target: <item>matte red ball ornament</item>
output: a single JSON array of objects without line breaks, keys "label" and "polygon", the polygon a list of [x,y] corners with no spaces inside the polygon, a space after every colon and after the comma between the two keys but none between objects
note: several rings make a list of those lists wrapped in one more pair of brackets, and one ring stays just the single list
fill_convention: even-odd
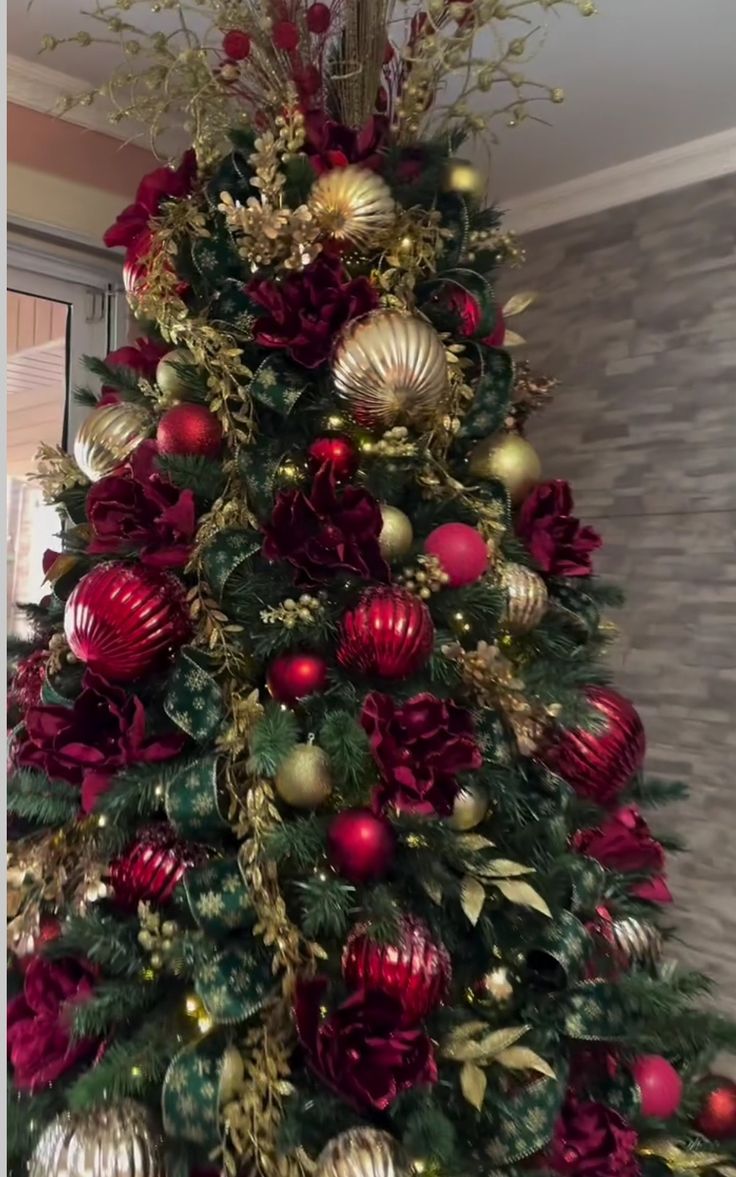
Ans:
[{"label": "matte red ball ornament", "polygon": [[463,523],[447,523],[436,528],[427,538],[425,545],[426,554],[436,557],[442,569],[450,578],[450,586],[456,589],[476,582],[487,570],[490,562],[487,543],[476,529]]},{"label": "matte red ball ornament", "polygon": [[249,35],[245,31],[238,29],[232,29],[225,33],[222,44],[224,52],[228,58],[234,61],[241,61],[247,59],[250,53],[251,47],[251,40]]},{"label": "matte red ball ornament", "polygon": [[445,946],[434,941],[425,923],[416,917],[407,916],[400,919],[399,934],[396,943],[388,945],[371,940],[365,927],[358,927],[351,933],[343,953],[342,966],[344,980],[349,987],[378,989],[393,996],[402,1004],[404,1026],[416,1024],[437,1008],[446,999],[451,978],[451,961]]},{"label": "matte red ball ornament", "polygon": [[325,688],[327,681],[327,664],[321,656],[310,652],[279,655],[268,668],[267,679],[268,689],[275,700],[290,706],[302,699]]},{"label": "matte red ball ornament", "polygon": [[712,1076],[709,1082],[709,1089],[703,1101],[695,1123],[699,1131],[709,1139],[718,1141],[736,1139],[736,1083],[726,1077]]},{"label": "matte red ball ornament", "polygon": [[92,570],[76,586],[66,604],[64,619],[65,634],[71,651],[79,660],[104,677],[118,681],[131,681],[149,672],[186,641],[191,631],[183,584],[170,573],[138,565],[106,563]]},{"label": "matte red ball ornament", "polygon": [[313,34],[318,35],[325,33],[329,27],[331,20],[331,13],[328,6],[318,1],[310,5],[306,13],[306,22],[309,32]]},{"label": "matte red ball ornament", "polygon": [[354,445],[346,438],[337,436],[319,438],[310,445],[308,452],[312,466],[317,469],[327,461],[331,462],[337,480],[344,480],[350,477],[358,469],[359,457]]},{"label": "matte red ball ornament", "polygon": [[181,403],[168,410],[161,418],[158,425],[156,440],[159,452],[165,455],[188,455],[214,458],[219,455],[222,442],[222,430],[219,420],[206,406],[194,403]]},{"label": "matte red ball ornament", "polygon": [[586,693],[591,704],[607,720],[605,729],[598,733],[587,732],[579,729],[559,730],[538,754],[538,758],[550,769],[564,778],[579,795],[587,797],[604,806],[611,804],[643,764],[646,746],[645,733],[641,719],[630,701],[608,687],[590,686]]},{"label": "matte red ball ornament", "polygon": [[189,867],[202,864],[206,859],[206,853],[202,848],[180,840],[169,826],[162,824],[143,831],[136,842],[111,864],[109,870],[109,881],[113,890],[112,900],[118,907],[135,912],[139,903],[145,901],[160,907],[172,899],[175,890]]},{"label": "matte red ball ornament", "polygon": [[663,1056],[653,1055],[645,1055],[636,1060],[632,1067],[632,1074],[639,1089],[641,1112],[645,1117],[668,1118],[676,1112],[681,1102],[683,1086],[680,1076],[671,1064]]},{"label": "matte red ball ornament", "polygon": [[275,47],[283,51],[288,52],[295,50],[299,42],[299,33],[297,27],[293,22],[286,20],[281,20],[274,23],[272,34],[272,40]]},{"label": "matte red ball ornament", "polygon": [[430,657],[433,645],[434,629],[429,610],[422,600],[402,588],[378,588],[365,591],[356,607],[343,617],[338,655],[338,660],[346,669],[390,679],[399,679],[408,677],[422,668]]},{"label": "matte red ball ornament", "polygon": [[366,809],[347,810],[336,816],[331,823],[328,832],[328,858],[333,868],[351,883],[362,884],[377,880],[385,875],[393,862],[395,850],[395,837],[391,826],[386,820]]}]

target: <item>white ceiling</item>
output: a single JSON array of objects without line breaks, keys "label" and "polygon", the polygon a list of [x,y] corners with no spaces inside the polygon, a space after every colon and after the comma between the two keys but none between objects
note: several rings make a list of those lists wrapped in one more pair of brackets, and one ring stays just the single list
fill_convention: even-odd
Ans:
[{"label": "white ceiling", "polygon": [[[545,42],[527,72],[551,84],[564,86],[568,100],[561,106],[542,108],[552,127],[527,124],[515,130],[502,130],[502,141],[492,154],[491,191],[502,201],[736,126],[736,0],[598,0],[599,16],[585,20],[569,8],[557,17],[548,12]],[[31,60],[44,33],[65,36],[85,26],[78,14],[79,0],[8,0],[8,50]],[[99,82],[118,60],[117,48],[66,46],[43,58],[44,63],[68,74]],[[143,6],[141,11],[149,25],[164,18],[154,17]]]}]

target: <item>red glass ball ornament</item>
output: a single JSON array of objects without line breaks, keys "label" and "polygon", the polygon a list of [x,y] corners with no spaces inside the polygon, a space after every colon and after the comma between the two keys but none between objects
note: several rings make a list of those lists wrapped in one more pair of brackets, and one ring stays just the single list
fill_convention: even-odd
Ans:
[{"label": "red glass ball ornament", "polygon": [[327,664],[321,656],[310,652],[279,655],[268,668],[267,681],[268,689],[274,699],[287,705],[293,705],[301,699],[324,689],[327,682]]},{"label": "red glass ball ornament", "polygon": [[233,61],[241,61],[247,59],[250,53],[251,47],[251,40],[249,35],[245,31],[238,29],[232,29],[225,33],[222,44],[223,50],[227,57]]},{"label": "red glass ball ornament", "polygon": [[639,1089],[641,1112],[645,1117],[668,1118],[676,1112],[681,1102],[683,1086],[680,1076],[671,1064],[662,1056],[654,1055],[645,1055],[636,1060],[632,1067],[632,1074]]},{"label": "red glass ball ornament", "polygon": [[631,702],[610,688],[601,686],[590,686],[586,692],[589,703],[607,719],[607,726],[602,732],[594,733],[577,729],[557,731],[547,746],[540,750],[538,757],[546,766],[566,780],[579,795],[587,797],[604,806],[611,804],[643,764],[646,747],[645,733],[641,719]]},{"label": "red glass ball ornament", "polygon": [[433,646],[434,628],[429,610],[422,600],[402,588],[378,588],[366,591],[355,608],[345,614],[342,620],[338,659],[342,667],[369,675],[376,675],[389,679],[405,678],[421,669],[429,659]]},{"label": "red glass ball ornament", "polygon": [[446,523],[432,531],[425,542],[425,553],[437,558],[443,571],[450,577],[450,586],[456,588],[465,586],[475,582],[488,570],[489,558],[487,543],[476,529],[463,523]]},{"label": "red glass ball ornament", "polygon": [[180,581],[172,574],[144,566],[106,563],[92,570],[77,584],[66,604],[64,619],[65,634],[71,651],[79,660],[104,677],[119,681],[131,681],[148,672],[187,640],[191,631],[184,589]]},{"label": "red glass ball ornament", "polygon": [[194,403],[183,403],[175,406],[163,414],[158,425],[156,439],[159,452],[165,455],[195,455],[213,459],[219,455],[222,441],[222,430],[219,420],[206,406]]},{"label": "red glass ball ornament", "polygon": [[299,33],[297,27],[293,22],[286,20],[280,20],[274,24],[272,32],[272,40],[275,47],[283,51],[288,52],[295,50],[299,42]]},{"label": "red glass ball ornament", "polygon": [[331,13],[328,6],[318,1],[310,5],[306,13],[306,21],[307,27],[310,33],[317,35],[323,34],[328,30],[331,20]]},{"label": "red glass ball ornament", "polygon": [[393,860],[395,849],[395,838],[391,825],[383,818],[375,815],[367,809],[347,810],[336,816],[331,823],[328,832],[328,858],[333,868],[351,883],[361,884],[377,880],[387,873]]},{"label": "red glass ball ornament", "polygon": [[14,706],[24,711],[31,707],[40,704],[43,685],[46,678],[49,655],[48,649],[34,651],[20,661],[8,689],[8,706]]},{"label": "red glass ball ornament", "polygon": [[189,867],[202,864],[206,858],[206,852],[200,847],[184,842],[177,837],[171,827],[162,824],[145,829],[135,843],[111,863],[108,875],[113,891],[113,901],[119,908],[134,912],[140,902],[148,902],[158,906],[168,903],[172,898],[175,890]]},{"label": "red glass ball ornament", "polygon": [[387,945],[371,940],[364,927],[358,927],[350,935],[343,953],[342,966],[344,981],[352,988],[378,989],[393,996],[401,1003],[403,1024],[410,1025],[420,1022],[446,999],[452,974],[450,957],[444,945],[434,941],[425,923],[416,917],[407,916],[401,919],[398,938],[395,944]]},{"label": "red glass ball ornament", "polygon": [[712,1076],[709,1082],[709,1089],[703,1101],[695,1123],[699,1131],[711,1140],[729,1140],[736,1137],[736,1083],[726,1077]]},{"label": "red glass ball ornament", "polygon": [[308,452],[311,463],[314,468],[319,468],[324,462],[331,461],[336,479],[344,480],[352,476],[358,468],[359,456],[351,441],[343,437],[320,437],[310,445]]}]

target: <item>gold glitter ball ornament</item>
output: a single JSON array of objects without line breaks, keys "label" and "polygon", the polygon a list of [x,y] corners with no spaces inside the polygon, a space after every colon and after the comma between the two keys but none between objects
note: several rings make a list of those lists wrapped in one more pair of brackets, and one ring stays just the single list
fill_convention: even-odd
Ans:
[{"label": "gold glitter ball ornament", "polygon": [[317,1160],[315,1177],[409,1177],[410,1167],[397,1141],[387,1133],[371,1127],[359,1127],[343,1132],[328,1143]]},{"label": "gold glitter ball ornament", "polygon": [[340,336],[332,359],[332,373],[337,392],[348,403],[356,422],[367,427],[390,427],[400,420],[418,424],[428,423],[439,413],[448,391],[447,362],[443,345],[435,329],[423,319],[394,310],[381,310],[350,323]]},{"label": "gold glitter ball ornament", "polygon": [[411,522],[406,514],[398,508],[389,504],[380,504],[382,526],[379,538],[379,546],[384,559],[390,563],[398,560],[406,556],[410,550],[413,542],[413,530]]},{"label": "gold glitter ball ornament", "polygon": [[349,165],[342,168],[336,168],[322,174],[313,185],[309,199],[309,207],[316,223],[324,234],[334,240],[348,242],[357,249],[374,248],[386,236],[396,221],[396,206],[389,187],[383,179],[369,169],[355,165]]},{"label": "gold glitter ball ornament", "polygon": [[468,831],[479,825],[487,816],[489,808],[489,799],[486,790],[480,785],[472,783],[460,789],[454,801],[452,813],[448,820],[449,826],[458,831]]},{"label": "gold glitter ball ornament", "polygon": [[164,1151],[161,1134],[148,1110],[131,1099],[79,1113],[64,1112],[51,1122],[38,1140],[29,1163],[29,1177],[47,1177],[51,1174],[67,1177],[165,1177]]},{"label": "gold glitter ball ornament", "polygon": [[468,161],[457,159],[449,159],[444,167],[441,179],[441,190],[446,193],[454,193],[475,198],[479,198],[484,194],[485,184],[483,176],[475,166]]},{"label": "gold glitter ball ornament", "polygon": [[497,479],[505,484],[513,505],[518,506],[540,481],[542,471],[540,459],[530,443],[516,433],[500,433],[480,441],[470,453],[469,467],[472,477],[481,480]]},{"label": "gold glitter ball ornament", "polygon": [[153,417],[146,408],[140,405],[125,402],[96,408],[82,424],[75,439],[73,450],[76,463],[90,481],[95,482],[112,473],[153,430]]},{"label": "gold glitter ball ornament", "polygon": [[299,743],[292,750],[279,767],[275,779],[275,788],[281,799],[291,806],[301,809],[315,809],[324,803],[330,796],[332,789],[329,759],[324,751],[314,744]]},{"label": "gold glitter ball ornament", "polygon": [[502,567],[500,574],[500,582],[506,597],[506,603],[503,623],[512,633],[519,634],[527,633],[538,625],[548,608],[548,592],[544,582],[540,576],[525,566],[509,562]]},{"label": "gold glitter ball ornament", "polygon": [[156,384],[169,402],[175,402],[187,398],[187,394],[192,392],[192,380],[181,370],[185,367],[195,367],[195,361],[193,355],[186,348],[176,348],[165,354],[158,363],[156,371]]}]

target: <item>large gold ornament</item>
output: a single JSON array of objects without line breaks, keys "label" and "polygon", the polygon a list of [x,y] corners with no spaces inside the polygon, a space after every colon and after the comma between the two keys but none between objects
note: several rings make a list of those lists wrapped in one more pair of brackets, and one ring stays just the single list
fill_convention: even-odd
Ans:
[{"label": "large gold ornament", "polygon": [[153,428],[153,418],[147,409],[141,405],[124,402],[97,408],[88,416],[79,429],[73,447],[74,457],[78,466],[90,481],[95,482],[113,472],[144,439],[149,436]]},{"label": "large gold ornament", "polygon": [[527,633],[538,625],[548,608],[548,594],[546,586],[541,577],[525,566],[509,562],[502,567],[500,574],[500,581],[506,597],[506,603],[503,622],[510,631],[517,634]]},{"label": "large gold ornament", "polygon": [[627,967],[637,966],[655,974],[661,961],[663,953],[663,937],[657,926],[647,921],[631,917],[612,920],[610,926],[612,937],[619,955]]},{"label": "large gold ornament", "polygon": [[125,1100],[117,1104],[99,1107],[89,1111],[77,1113],[64,1112],[46,1128],[35,1147],[29,1165],[29,1177],[48,1177],[62,1174],[66,1177],[165,1177],[164,1153],[161,1135],[147,1109],[132,1100]]},{"label": "large gold ornament", "polygon": [[473,829],[483,821],[487,815],[489,808],[489,799],[486,791],[482,786],[475,783],[470,783],[459,791],[454,801],[452,813],[448,820],[450,826],[454,829],[460,831],[467,831]]},{"label": "large gold ornament", "polygon": [[309,207],[316,223],[325,235],[335,240],[348,242],[357,249],[375,249],[396,221],[396,206],[387,183],[371,170],[354,164],[325,172],[314,184],[309,199]]},{"label": "large gold ornament", "polygon": [[187,398],[187,393],[192,391],[192,383],[181,371],[183,366],[195,366],[194,356],[186,348],[176,348],[166,353],[158,363],[156,371],[156,383],[168,402],[172,403]]},{"label": "large gold ornament", "polygon": [[317,1160],[315,1177],[408,1177],[409,1167],[396,1140],[387,1133],[374,1128],[360,1127],[343,1132],[328,1143]]},{"label": "large gold ornament", "polygon": [[296,808],[313,809],[323,804],[329,798],[332,788],[329,760],[325,752],[315,744],[301,743],[295,746],[280,766],[275,778],[275,787],[278,794],[286,803]]},{"label": "large gold ornament", "polygon": [[449,159],[445,165],[442,173],[441,184],[442,191],[448,193],[453,192],[461,195],[479,198],[484,194],[485,185],[483,177],[476,167],[468,161],[458,159]]},{"label": "large gold ornament", "polygon": [[542,470],[538,455],[530,443],[516,433],[498,433],[479,442],[471,452],[469,460],[470,473],[475,478],[481,480],[497,479],[504,483],[514,506],[519,505],[539,482]]},{"label": "large gold ornament", "polygon": [[220,1101],[221,1105],[231,1102],[244,1088],[245,1064],[242,1055],[236,1046],[231,1043],[225,1051],[220,1072]]},{"label": "large gold ornament", "polygon": [[421,318],[392,310],[382,310],[350,323],[339,338],[332,362],[333,378],[339,395],[349,403],[354,417],[361,425],[390,427],[400,419],[419,424],[428,424],[440,409],[448,391],[447,361],[441,340],[432,326]]},{"label": "large gold ornament", "polygon": [[380,505],[382,520],[382,526],[379,538],[379,544],[382,556],[389,562],[393,562],[405,557],[411,548],[413,540],[413,530],[411,522],[406,514],[394,506],[385,503]]}]

